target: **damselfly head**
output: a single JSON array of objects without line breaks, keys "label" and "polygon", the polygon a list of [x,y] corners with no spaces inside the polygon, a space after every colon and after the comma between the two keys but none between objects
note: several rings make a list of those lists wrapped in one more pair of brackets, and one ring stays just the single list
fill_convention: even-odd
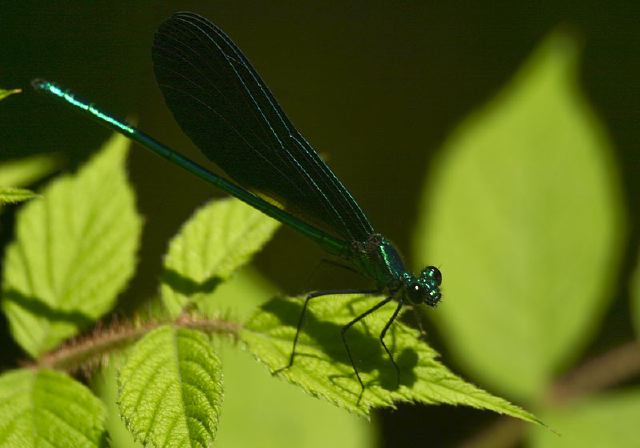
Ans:
[{"label": "damselfly head", "polygon": [[440,287],[442,280],[441,272],[435,266],[428,266],[422,270],[418,278],[414,278],[406,284],[406,292],[410,301],[415,304],[421,304],[423,303],[434,307],[438,304],[442,297]]}]

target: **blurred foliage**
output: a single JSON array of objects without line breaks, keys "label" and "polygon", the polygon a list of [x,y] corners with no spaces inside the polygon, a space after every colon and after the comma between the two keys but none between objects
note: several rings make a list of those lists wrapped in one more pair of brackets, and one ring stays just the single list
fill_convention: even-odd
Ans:
[{"label": "blurred foliage", "polygon": [[[415,258],[425,264],[436,260],[446,274],[443,307],[430,314],[460,365],[481,383],[542,411],[546,423],[561,433],[581,431],[581,436],[562,439],[547,434],[533,438],[533,446],[633,446],[638,435],[604,443],[607,434],[615,434],[620,425],[613,417],[597,422],[602,435],[586,445],[598,411],[597,400],[584,409],[584,418],[570,418],[568,411],[557,407],[561,398],[553,395],[554,382],[565,372],[573,367],[600,327],[620,270],[626,239],[626,212],[621,193],[620,176],[613,161],[612,147],[604,129],[578,87],[578,50],[575,40],[565,33],[556,33],[547,38],[505,88],[483,108],[472,115],[449,137],[424,191],[421,219],[416,236]],[[633,398],[620,403],[619,413],[630,416]],[[614,408],[619,401],[602,399],[606,406]],[[602,365],[602,369],[614,372],[614,366]],[[633,357],[627,361],[633,375]]]},{"label": "blurred foliage", "polygon": [[32,184],[41,178],[49,174],[56,169],[59,163],[56,157],[52,155],[40,155],[9,161],[5,161],[0,164],[0,212],[4,204],[11,204],[35,197],[32,191],[19,187]]},{"label": "blurred foliage", "polygon": [[636,387],[620,392],[594,396],[583,399],[568,406],[548,410],[543,417],[549,421],[553,421],[557,428],[562,428],[562,435],[558,436],[547,431],[532,431],[531,446],[538,448],[572,448],[595,447],[632,447],[638,445],[638,433],[636,425],[640,414],[640,391]]},{"label": "blurred foliage", "polygon": [[77,334],[112,309],[118,294],[125,288],[134,271],[142,224],[135,208],[133,192],[126,179],[124,164],[128,151],[129,142],[123,136],[117,136],[107,143],[104,151],[96,156],[74,176],[63,176],[56,179],[41,191],[42,200],[29,202],[18,213],[15,239],[7,248],[3,265],[2,307],[8,318],[13,336],[30,355],[36,357],[57,346],[64,340]]},{"label": "blurred foliage", "polygon": [[635,328],[636,333],[640,334],[640,263],[639,263],[634,273],[630,287],[631,287],[631,315]]},{"label": "blurred foliage", "polygon": [[451,299],[433,316],[460,362],[484,382],[532,404],[537,402],[556,374],[568,367],[590,340],[600,323],[606,306],[613,298],[609,292],[619,268],[625,235],[625,223],[619,176],[613,165],[610,145],[602,128],[577,88],[577,52],[574,41],[565,35],[555,34],[545,41],[507,87],[483,109],[477,112],[454,132],[443,148],[441,159],[424,194],[425,218],[418,226],[416,258],[425,264],[436,259],[447,274],[446,293]]},{"label": "blurred foliage", "polygon": [[0,187],[0,204],[13,204],[25,201],[33,198],[38,195],[33,192],[24,188],[4,187]]},{"label": "blurred foliage", "polygon": [[1,100],[11,95],[16,94],[21,92],[22,91],[18,89],[6,90],[4,89],[0,89],[0,100]]},{"label": "blurred foliage", "polygon": [[18,187],[31,184],[55,170],[60,164],[57,158],[52,155],[37,155],[21,159],[10,161],[3,161],[0,165],[0,187]]}]

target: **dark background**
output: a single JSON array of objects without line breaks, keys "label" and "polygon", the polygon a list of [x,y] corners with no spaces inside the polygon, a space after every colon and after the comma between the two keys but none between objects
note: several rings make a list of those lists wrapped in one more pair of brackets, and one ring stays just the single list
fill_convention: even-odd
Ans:
[{"label": "dark background", "polygon": [[[582,37],[584,47],[582,77],[584,89],[610,132],[622,170],[633,229],[624,272],[628,274],[635,262],[638,233],[638,208],[640,192],[638,145],[640,114],[640,1],[599,2],[414,2],[344,1],[298,2],[288,1],[254,2],[230,0],[211,2],[106,1],[90,2],[3,2],[0,8],[0,87],[24,87],[26,94],[4,101],[0,110],[0,160],[45,152],[61,152],[70,170],[84,160],[107,138],[109,132],[66,109],[29,91],[28,84],[33,77],[44,77],[59,82],[114,113],[134,119],[142,129],[198,161],[205,160],[180,131],[164,104],[151,73],[150,47],[157,25],[176,10],[190,10],[205,15],[223,28],[252,61],[294,123],[326,159],[362,205],[379,231],[390,237],[407,254],[413,229],[417,202],[430,162],[445,137],[466,115],[492,96],[547,33],[559,26],[570,27]],[[154,294],[166,243],[193,210],[217,192],[199,180],[137,147],[131,154],[130,171],[146,221],[140,267],[133,286],[122,299],[122,308],[133,307]],[[494,418],[491,414],[455,408],[402,406],[399,412],[384,412],[381,416],[384,446],[448,446],[473,434],[474,428]],[[315,245],[284,229],[257,259],[258,268],[287,292],[310,289],[308,278],[322,255]],[[628,333],[626,307],[625,286],[608,319],[613,332]],[[10,238],[11,215],[3,219],[2,245]],[[16,356],[3,347],[2,365]],[[339,275],[315,275],[314,285]]]}]

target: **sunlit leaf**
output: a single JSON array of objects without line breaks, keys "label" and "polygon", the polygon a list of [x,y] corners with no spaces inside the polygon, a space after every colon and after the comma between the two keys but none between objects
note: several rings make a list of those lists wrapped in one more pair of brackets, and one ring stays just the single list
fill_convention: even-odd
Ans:
[{"label": "sunlit leaf", "polygon": [[28,370],[24,369],[5,373],[0,376],[0,447],[12,448],[31,447],[104,447],[104,423],[105,412],[101,403],[86,387],[62,373],[46,370]]},{"label": "sunlit leaf", "polygon": [[125,164],[128,143],[124,137],[115,137],[76,174],[57,178],[41,192],[42,198],[28,203],[18,212],[16,223],[16,238],[7,249],[3,274],[2,304],[7,315],[13,336],[28,353],[36,356],[55,346],[101,316],[112,308],[119,293],[123,290],[134,271],[141,227],[141,220],[135,209],[133,193],[126,179]]},{"label": "sunlit leaf", "polygon": [[424,195],[424,207],[417,230],[415,258],[423,264],[435,264],[442,267],[444,295],[442,305],[432,313],[459,362],[484,383],[517,397],[532,400],[545,389],[554,375],[580,353],[595,331],[611,298],[613,275],[619,267],[625,232],[624,215],[619,176],[613,165],[611,146],[602,127],[577,86],[577,48],[571,37],[556,33],[547,39],[499,95],[460,126],[447,140]]},{"label": "sunlit leaf", "polygon": [[288,369],[280,370],[288,364],[302,303],[301,299],[275,299],[265,305],[247,324],[241,335],[249,350],[273,371],[277,371],[290,382],[298,385],[311,394],[325,399],[344,409],[367,416],[372,408],[393,406],[395,402],[419,402],[427,404],[441,404],[464,405],[506,414],[532,422],[537,421],[534,416],[502,399],[494,396],[461,379],[446,368],[438,359],[438,354],[425,343],[418,340],[418,332],[398,322],[394,324],[385,339],[400,369],[401,377],[398,385],[396,372],[378,340],[378,336],[394,310],[395,304],[388,304],[345,333],[356,364],[366,388],[363,393],[357,380],[341,339],[341,328],[355,317],[374,306],[382,298],[363,296],[326,296],[310,304],[304,331],[300,338],[294,365]]},{"label": "sunlit leaf", "polygon": [[181,329],[165,326],[149,333],[133,347],[119,376],[119,406],[127,425],[136,438],[147,446],[162,447],[166,446],[197,447],[210,446],[216,434],[220,412],[222,396],[222,375],[220,362],[212,349],[207,336],[195,330]]},{"label": "sunlit leaf", "polygon": [[211,202],[197,211],[171,242],[165,261],[161,292],[164,304],[173,315],[178,315],[185,305],[205,297],[212,292],[219,283],[227,279],[240,267],[250,260],[253,255],[271,238],[278,226],[278,222],[236,199],[225,199]]}]

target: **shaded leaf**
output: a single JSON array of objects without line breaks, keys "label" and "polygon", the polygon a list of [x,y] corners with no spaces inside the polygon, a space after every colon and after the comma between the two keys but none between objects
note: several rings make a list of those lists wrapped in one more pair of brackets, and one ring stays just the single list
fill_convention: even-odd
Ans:
[{"label": "shaded leaf", "polygon": [[213,201],[199,209],[172,240],[165,261],[161,292],[163,302],[172,315],[178,315],[187,304],[201,299],[211,293],[219,283],[227,279],[239,268],[250,260],[253,255],[271,238],[279,223],[251,207],[234,198]]},{"label": "shaded leaf", "polygon": [[128,143],[124,137],[115,137],[76,174],[58,178],[42,191],[40,200],[28,203],[17,213],[16,238],[7,249],[3,274],[2,305],[8,317],[13,336],[28,353],[36,356],[56,346],[63,340],[76,334],[78,330],[90,324],[112,308],[119,293],[124,289],[135,268],[135,256],[139,243],[141,220],[135,209],[133,193],[126,179],[125,164]]},{"label": "shaded leaf", "polygon": [[[340,336],[342,327],[356,316],[360,315],[380,301],[381,297],[355,296],[326,296],[310,303],[304,331],[300,336],[295,363],[291,368],[280,370],[282,376],[311,394],[325,399],[344,409],[366,416],[373,407],[392,407],[395,402],[419,402],[427,404],[443,404],[464,405],[506,414],[532,422],[537,421],[534,416],[500,398],[493,396],[456,376],[437,360],[438,354],[424,342],[419,341],[418,332],[398,322],[392,326],[385,339],[401,371],[400,382],[398,386],[396,373],[378,340],[378,336],[394,310],[395,303],[389,304],[366,318],[364,323],[356,324],[346,335],[357,366],[366,388],[362,394]],[[302,307],[302,299],[275,299],[265,305],[247,324],[241,335],[249,350],[273,371],[277,371],[288,364],[297,323]]]},{"label": "shaded leaf", "polygon": [[0,187],[0,204],[13,204],[25,201],[33,198],[37,196],[37,194],[29,190],[21,188],[4,187]]},{"label": "shaded leaf", "polygon": [[636,426],[640,415],[640,388],[634,390],[592,397],[565,407],[548,411],[544,417],[552,426],[560,432],[561,437],[548,431],[535,430],[531,434],[531,446],[535,448],[598,448],[602,447],[633,448],[637,447],[640,439],[640,434]]},{"label": "shaded leaf", "polygon": [[611,147],[604,131],[577,87],[577,49],[574,40],[557,33],[546,40],[504,90],[495,99],[460,126],[448,139],[424,196],[422,218],[418,228],[414,255],[420,263],[441,265],[443,271],[444,301],[434,315],[459,362],[486,384],[520,398],[531,400],[543,391],[557,371],[571,362],[591,338],[612,296],[611,284],[620,263],[625,227],[619,175],[613,167]]},{"label": "shaded leaf", "polygon": [[104,419],[106,413],[101,403],[86,387],[64,374],[48,370],[35,371],[26,369],[4,373],[0,378],[0,447],[14,448],[27,447],[105,447]]},{"label": "shaded leaf", "polygon": [[220,363],[206,335],[197,331],[164,326],[149,333],[133,347],[119,375],[119,407],[128,427],[138,440],[148,446],[162,447],[167,446],[194,447],[210,446],[216,434],[222,398],[222,375]]}]

